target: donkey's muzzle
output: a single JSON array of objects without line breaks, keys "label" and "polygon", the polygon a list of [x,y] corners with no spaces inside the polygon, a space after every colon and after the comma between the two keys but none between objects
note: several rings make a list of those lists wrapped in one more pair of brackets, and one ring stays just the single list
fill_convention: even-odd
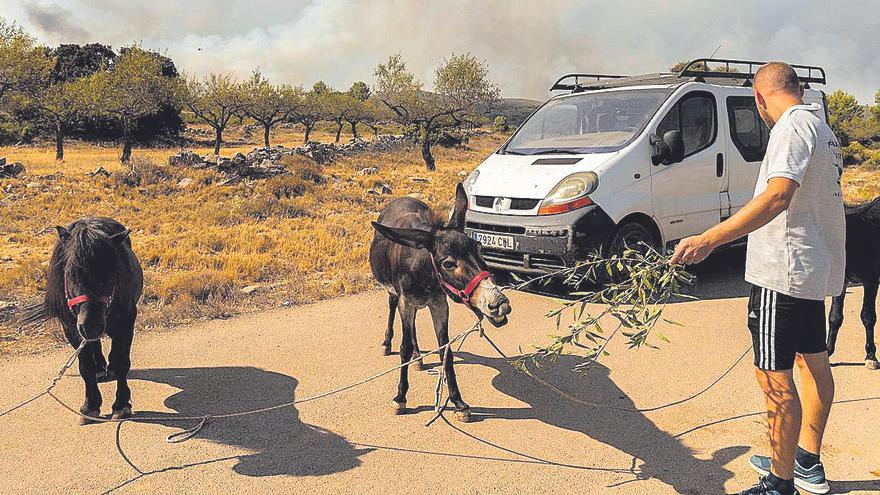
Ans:
[{"label": "donkey's muzzle", "polygon": [[504,325],[508,322],[508,316],[512,310],[510,303],[506,296],[499,292],[497,297],[488,306],[490,312],[486,315],[491,323],[496,327],[500,327]]}]

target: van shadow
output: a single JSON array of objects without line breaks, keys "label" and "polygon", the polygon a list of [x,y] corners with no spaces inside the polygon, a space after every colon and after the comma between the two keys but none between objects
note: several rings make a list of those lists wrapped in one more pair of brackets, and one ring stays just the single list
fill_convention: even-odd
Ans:
[{"label": "van shadow", "polygon": [[[358,457],[374,449],[357,449],[344,438],[328,430],[300,421],[298,411],[292,406],[232,419],[220,418],[208,423],[198,434],[198,438],[241,448],[253,453],[239,455],[234,471],[239,474],[256,477],[282,475],[301,476],[318,476],[350,470],[361,465]],[[169,385],[181,390],[165,399],[164,405],[184,416],[219,415],[267,407],[293,400],[298,381],[289,376],[252,367],[175,368],[131,370],[130,378]],[[188,428],[195,425],[170,421],[157,423],[174,428]],[[158,412],[137,412],[133,419],[140,415],[153,417],[166,415],[170,418],[176,415]]]},{"label": "van shadow", "polygon": [[[475,418],[484,420],[503,419],[536,419],[553,426],[577,432],[632,456],[632,467],[639,477],[623,483],[636,483],[640,480],[655,478],[673,487],[678,494],[725,493],[724,483],[734,475],[722,466],[748,451],[747,446],[732,446],[716,450],[708,460],[698,459],[692,450],[668,433],[661,430],[643,414],[587,406],[574,403],[558,395],[513,369],[506,360],[460,352],[456,354],[466,363],[486,366],[498,371],[492,383],[497,390],[528,404],[528,408],[474,408]],[[562,355],[554,366],[538,371],[544,379],[570,394],[585,400],[628,408],[636,406],[610,378],[608,368],[597,364],[584,375],[571,371],[580,360],[577,356]],[[631,487],[626,493],[642,493]]]},{"label": "van shadow", "polygon": [[[697,277],[693,286],[683,288],[683,293],[701,300],[726,299],[732,298],[747,297],[749,293],[749,284],[744,280],[745,262],[745,248],[734,248],[713,254],[701,263],[690,266],[686,270]],[[535,284],[520,290],[524,292],[568,300],[577,299],[570,293],[578,291],[588,291],[595,290],[597,286],[583,286],[575,289],[559,281],[550,280],[545,284]],[[518,283],[503,273],[498,273],[497,278],[511,285]],[[684,302],[686,298],[678,298],[671,303]]]}]

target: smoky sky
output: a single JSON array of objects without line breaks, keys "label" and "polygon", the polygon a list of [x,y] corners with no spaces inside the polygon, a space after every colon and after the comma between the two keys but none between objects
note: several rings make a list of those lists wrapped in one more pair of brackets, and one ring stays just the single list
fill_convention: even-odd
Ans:
[{"label": "smoky sky", "polygon": [[710,55],[720,45],[717,57],[779,60],[824,66],[828,74],[828,89],[844,89],[855,94],[863,103],[872,103],[880,84],[880,38],[877,34],[880,2],[868,0],[815,1],[811,0],[667,1],[516,1],[290,0],[286,1],[178,0],[0,0],[0,16],[17,22],[45,44],[99,42],[118,47],[136,42],[169,55],[186,73],[231,72],[243,77],[257,66],[274,81],[308,85],[320,79],[340,89],[357,80],[371,81],[376,64],[399,51],[411,70],[429,87],[437,64],[454,53],[469,52],[489,63],[491,76],[505,96],[547,99],[549,86],[558,75],[572,71],[628,74],[663,71],[679,60]]}]

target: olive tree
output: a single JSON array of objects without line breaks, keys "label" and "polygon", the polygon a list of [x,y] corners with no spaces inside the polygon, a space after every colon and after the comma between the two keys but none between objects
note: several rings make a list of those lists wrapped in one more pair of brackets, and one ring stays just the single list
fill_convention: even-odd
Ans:
[{"label": "olive tree", "polygon": [[180,98],[181,89],[178,81],[164,76],[162,59],[158,54],[146,51],[136,45],[122,50],[111,68],[99,71],[91,76],[89,83],[96,99],[93,112],[116,120],[122,131],[123,148],[120,159],[124,164],[130,160],[133,141],[133,135],[138,119],[156,114],[167,104],[176,105]]},{"label": "olive tree", "polygon": [[499,99],[500,92],[497,86],[488,79],[488,65],[469,54],[455,55],[443,61],[436,70],[432,92],[425,91],[421,82],[410,72],[399,54],[394,54],[384,63],[380,63],[375,70],[376,83],[375,93],[395,115],[397,120],[405,125],[417,127],[423,159],[429,172],[435,170],[435,160],[431,152],[431,136],[444,127],[450,127],[472,122],[478,117],[477,105],[481,103],[486,107]]},{"label": "olive tree", "polygon": [[273,85],[263,77],[259,71],[255,70],[250,79],[244,84],[243,93],[243,113],[263,127],[264,133],[264,147],[270,147],[270,134],[272,127],[281,122],[288,120],[296,111],[299,100],[300,89],[285,85]]},{"label": "olive tree", "polygon": [[222,135],[232,117],[240,113],[246,103],[241,85],[232,75],[212,73],[200,79],[193,77],[188,79],[186,85],[186,104],[195,116],[207,123],[215,131],[214,154],[219,154],[222,141]]},{"label": "olive tree", "polygon": [[26,33],[15,23],[8,23],[0,17],[0,101],[11,92],[26,92],[36,89],[46,81],[54,64],[46,49],[37,45],[35,39]]},{"label": "olive tree", "polygon": [[311,132],[317,123],[327,118],[327,93],[322,88],[318,88],[319,84],[324,85],[319,81],[311,91],[305,92],[300,92],[297,99],[296,111],[291,119],[303,125],[304,129],[303,145],[309,142]]},{"label": "olive tree", "polygon": [[36,122],[51,129],[54,134],[56,153],[56,160],[64,160],[64,141],[66,136],[85,116],[94,114],[99,105],[97,98],[97,92],[92,78],[81,78],[68,81],[60,81],[29,92],[20,96],[17,105]]}]

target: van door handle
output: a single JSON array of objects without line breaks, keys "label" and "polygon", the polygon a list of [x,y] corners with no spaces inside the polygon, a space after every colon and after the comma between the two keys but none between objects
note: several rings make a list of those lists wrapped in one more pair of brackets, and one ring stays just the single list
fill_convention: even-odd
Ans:
[{"label": "van door handle", "polygon": [[716,156],[716,176],[719,177],[723,177],[724,173],[724,158],[722,153],[718,153]]}]

